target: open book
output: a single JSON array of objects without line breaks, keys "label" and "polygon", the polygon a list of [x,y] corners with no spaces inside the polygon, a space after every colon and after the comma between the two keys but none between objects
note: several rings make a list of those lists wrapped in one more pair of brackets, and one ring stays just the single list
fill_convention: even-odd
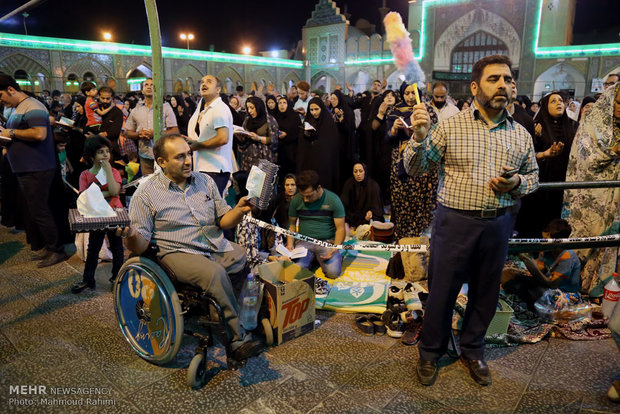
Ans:
[{"label": "open book", "polygon": [[287,257],[291,259],[296,259],[304,257],[307,255],[307,248],[300,246],[296,248],[292,251],[289,251],[284,245],[280,244],[279,243],[276,247],[276,251],[283,256]]},{"label": "open book", "polygon": [[307,131],[312,131],[312,130],[316,131],[316,128],[315,128],[310,124],[308,122],[304,122],[304,130]]},{"label": "open book", "polygon": [[235,125],[233,125],[233,133],[236,134],[246,135],[250,135],[250,132],[239,126]]}]

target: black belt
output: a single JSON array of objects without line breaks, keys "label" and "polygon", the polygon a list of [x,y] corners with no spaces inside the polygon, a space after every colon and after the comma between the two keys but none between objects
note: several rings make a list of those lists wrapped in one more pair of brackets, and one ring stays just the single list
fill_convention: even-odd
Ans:
[{"label": "black belt", "polygon": [[456,212],[464,215],[477,218],[490,219],[499,217],[503,215],[508,211],[509,211],[510,207],[505,207],[501,208],[493,209],[473,210],[469,210],[451,209]]}]

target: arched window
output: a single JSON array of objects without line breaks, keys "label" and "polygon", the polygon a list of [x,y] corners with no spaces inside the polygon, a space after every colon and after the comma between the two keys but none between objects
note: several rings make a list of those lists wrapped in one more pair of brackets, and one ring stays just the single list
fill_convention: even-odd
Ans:
[{"label": "arched window", "polygon": [[14,75],[14,79],[17,80],[27,80],[29,79],[28,75],[26,71],[20,69],[20,70],[15,71]]},{"label": "arched window", "polygon": [[458,73],[471,73],[473,64],[481,58],[487,56],[497,54],[508,55],[508,49],[504,42],[497,38],[483,31],[479,31],[466,38],[453,48],[451,58],[451,72]]}]

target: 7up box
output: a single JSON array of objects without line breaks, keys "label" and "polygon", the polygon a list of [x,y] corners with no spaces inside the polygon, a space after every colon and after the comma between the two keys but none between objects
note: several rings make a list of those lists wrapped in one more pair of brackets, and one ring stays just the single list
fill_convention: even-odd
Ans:
[{"label": "7up box", "polygon": [[283,261],[278,261],[258,266],[258,273],[264,284],[265,299],[268,305],[270,323],[273,330],[274,343],[280,344],[313,330],[315,319],[315,292],[314,288],[315,278],[313,273],[291,262]]}]

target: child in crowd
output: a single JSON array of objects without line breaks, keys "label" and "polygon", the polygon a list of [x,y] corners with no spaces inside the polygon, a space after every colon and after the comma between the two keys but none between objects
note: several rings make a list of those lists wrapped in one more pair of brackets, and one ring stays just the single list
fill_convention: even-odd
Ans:
[{"label": "child in crowd", "polygon": [[[84,147],[84,158],[93,166],[88,170],[83,171],[80,176],[79,185],[80,192],[84,191],[92,185],[98,185],[103,195],[111,207],[116,208],[122,207],[119,195],[122,180],[118,171],[110,165],[110,154],[111,144],[109,140],[97,135],[86,140]],[[86,262],[82,282],[75,284],[70,291],[76,294],[82,292],[85,288],[95,289],[95,272],[98,262],[99,254],[106,235],[107,234],[113,258],[112,275],[109,281],[113,283],[124,260],[124,252],[121,238],[116,235],[114,230],[106,231],[90,231]]]},{"label": "child in crowd", "polygon": [[[503,283],[504,290],[509,293],[517,293],[527,302],[532,304],[541,297],[546,289],[559,289],[565,292],[574,293],[579,293],[581,265],[578,257],[573,250],[565,250],[561,249],[548,250],[540,252],[536,260],[524,253],[519,254],[519,258],[523,261],[530,274],[526,275],[520,275],[509,281]],[[542,237],[546,239],[568,238],[573,230],[565,219],[554,219],[543,228]]]},{"label": "child in crowd", "polygon": [[85,81],[81,87],[81,91],[86,97],[86,102],[84,108],[87,120],[85,132],[89,132],[98,133],[101,126],[102,117],[112,109],[113,105],[111,105],[105,110],[100,108],[96,100],[98,92],[94,84],[89,81]]},{"label": "child in crowd", "polygon": [[128,161],[125,167],[125,171],[127,175],[127,182],[131,182],[138,173],[140,165],[138,155],[136,152],[129,152],[127,156]]},{"label": "child in crowd", "polygon": [[56,151],[60,166],[61,172],[61,176],[65,182],[67,178],[67,174],[71,174],[73,172],[73,168],[67,156],[66,148],[68,139],[65,133],[61,131],[54,131],[54,139],[56,147]]}]

